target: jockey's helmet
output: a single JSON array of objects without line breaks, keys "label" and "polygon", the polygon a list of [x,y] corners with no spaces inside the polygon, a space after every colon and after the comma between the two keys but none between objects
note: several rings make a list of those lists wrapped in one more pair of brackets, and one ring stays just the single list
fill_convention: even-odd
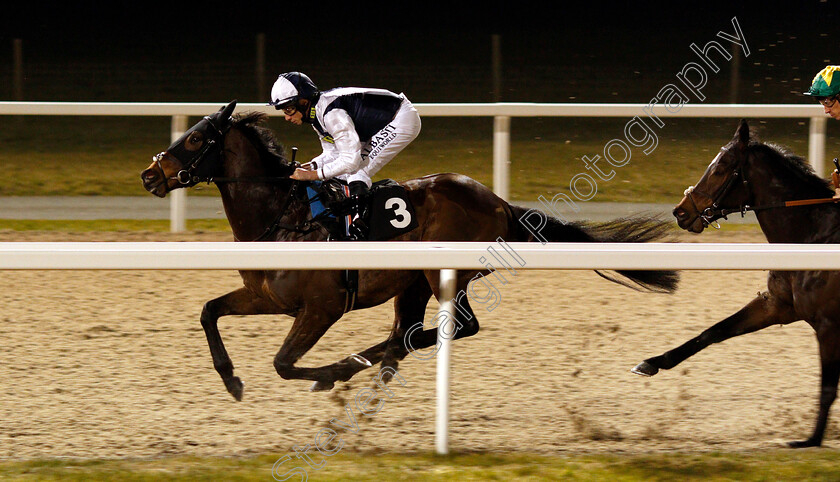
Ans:
[{"label": "jockey's helmet", "polygon": [[836,80],[832,77],[840,70],[840,66],[836,65],[829,65],[820,71],[814,78],[810,87],[809,91],[803,94],[820,98],[828,98],[840,94],[840,74]]},{"label": "jockey's helmet", "polygon": [[310,103],[314,103],[318,95],[318,88],[307,75],[299,72],[288,72],[280,75],[274,84],[271,91],[271,100],[268,105],[272,105],[279,110],[292,105],[296,105],[300,99],[305,99],[310,101]]}]

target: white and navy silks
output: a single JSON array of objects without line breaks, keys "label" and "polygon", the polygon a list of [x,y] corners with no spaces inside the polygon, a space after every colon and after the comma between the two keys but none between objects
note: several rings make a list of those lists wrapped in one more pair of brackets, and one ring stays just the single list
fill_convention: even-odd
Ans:
[{"label": "white and navy silks", "polygon": [[362,181],[369,187],[373,176],[418,136],[421,126],[420,117],[410,101],[402,94],[398,94],[382,89],[360,88],[336,88],[321,93],[315,107],[315,113],[312,122],[322,144],[323,153],[312,160],[309,166],[317,171],[320,179],[339,178],[347,182]]}]

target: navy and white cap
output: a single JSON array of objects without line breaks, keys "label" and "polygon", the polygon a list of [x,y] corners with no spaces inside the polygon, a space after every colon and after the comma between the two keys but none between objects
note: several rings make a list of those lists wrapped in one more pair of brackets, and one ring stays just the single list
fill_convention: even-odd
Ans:
[{"label": "navy and white cap", "polygon": [[306,99],[312,102],[317,97],[318,91],[317,87],[307,75],[299,72],[288,72],[280,75],[274,84],[271,91],[271,100],[268,105],[274,105],[279,110],[290,105],[296,104],[299,99]]}]

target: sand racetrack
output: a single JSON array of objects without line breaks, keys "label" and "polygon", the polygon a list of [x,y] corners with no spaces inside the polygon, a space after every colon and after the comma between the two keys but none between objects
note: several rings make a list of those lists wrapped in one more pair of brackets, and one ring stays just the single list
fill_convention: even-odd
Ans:
[{"label": "sand racetrack", "polygon": [[[477,336],[456,342],[453,348],[451,447],[457,451],[521,451],[545,453],[696,451],[777,448],[779,441],[806,438],[813,427],[819,384],[818,350],[811,328],[803,322],[768,329],[711,347],[674,369],[646,379],[628,372],[638,361],[670,349],[740,308],[765,286],[766,272],[684,272],[680,290],[674,295],[641,294],[603,280],[590,271],[523,271],[502,289],[502,303],[491,313],[475,309],[483,328]],[[244,400],[238,403],[227,393],[213,366],[198,316],[205,301],[242,286],[234,271],[78,271],[72,272],[0,271],[2,291],[0,318],[4,388],[0,393],[0,459],[71,457],[94,458],[162,456],[176,454],[233,456],[269,452],[286,453],[294,445],[305,446],[332,417],[347,419],[344,408],[359,389],[369,386],[375,371],[367,370],[329,393],[308,393],[310,382],[281,380],[271,363],[293,319],[275,316],[222,318],[219,327],[238,374],[246,384]],[[408,358],[399,366],[407,385],[392,385],[395,395],[378,414],[361,421],[359,434],[341,434],[345,451],[429,451],[433,450],[435,363]],[[345,316],[301,362],[305,367],[329,363],[385,339],[392,321],[392,303]],[[0,241],[112,240],[229,240],[225,234],[178,235],[139,233],[58,234],[0,232]],[[754,234],[719,232],[685,240],[722,242],[763,241]],[[836,414],[828,429],[826,447],[839,447]]]}]

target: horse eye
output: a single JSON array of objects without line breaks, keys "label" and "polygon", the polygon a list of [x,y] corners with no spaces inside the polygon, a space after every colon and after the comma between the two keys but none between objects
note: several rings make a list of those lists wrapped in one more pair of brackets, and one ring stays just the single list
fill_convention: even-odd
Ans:
[{"label": "horse eye", "polygon": [[716,165],[713,171],[717,174],[724,174],[730,171],[728,164],[728,163],[721,159]]}]

